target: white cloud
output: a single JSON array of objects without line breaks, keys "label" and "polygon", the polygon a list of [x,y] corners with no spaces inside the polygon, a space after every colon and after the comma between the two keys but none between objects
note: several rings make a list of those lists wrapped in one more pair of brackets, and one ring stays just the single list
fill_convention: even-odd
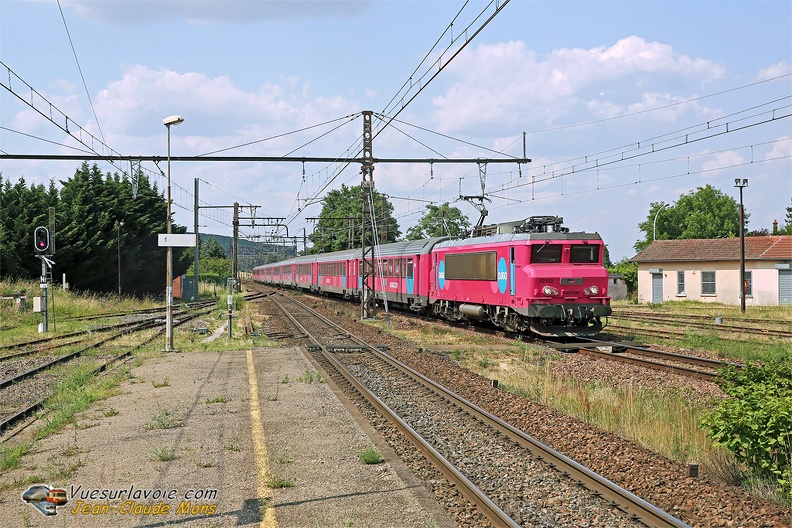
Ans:
[{"label": "white cloud", "polygon": [[[121,78],[111,82],[96,96],[94,104],[104,130],[120,134],[135,134],[144,136],[163,133],[161,117],[174,114],[182,115],[189,127],[180,128],[179,135],[195,135],[213,139],[204,142],[200,148],[221,148],[257,140],[355,112],[359,105],[340,96],[320,97],[312,96],[309,85],[294,77],[264,84],[256,92],[244,91],[226,76],[210,77],[200,73],[181,73],[165,69],[155,70],[141,65],[127,67]],[[293,138],[289,149],[300,139]]]},{"label": "white cloud", "polygon": [[792,73],[792,64],[783,61],[764,69],[760,70],[757,76],[757,80],[760,81],[772,79],[776,78],[780,76],[785,75]]},{"label": "white cloud", "polygon": [[[711,61],[676,54],[671,46],[632,36],[620,40],[612,46],[588,49],[572,48],[555,50],[542,60],[522,42],[509,42],[480,46],[458,56],[448,68],[449,74],[456,76],[457,81],[442,95],[433,99],[439,130],[449,131],[496,122],[502,125],[517,122],[527,123],[532,127],[545,127],[590,99],[589,92],[596,97],[603,92],[608,93],[608,100],[597,100],[596,108],[604,112],[610,105],[611,113],[617,109],[629,110],[631,105],[645,106],[659,94],[646,93],[641,87],[655,84],[647,79],[661,78],[664,84],[699,85],[724,76],[724,69]],[[661,101],[690,97],[664,94]],[[637,94],[641,97],[641,102],[634,102]]]},{"label": "white cloud", "polygon": [[728,151],[724,152],[713,153],[712,157],[702,163],[701,167],[702,173],[702,177],[706,179],[711,179],[714,173],[718,172],[722,169],[730,168],[736,165],[744,164],[745,160],[740,154],[734,151]]},{"label": "white cloud", "polygon": [[788,136],[784,136],[779,138],[774,142],[771,150],[766,153],[764,160],[773,160],[792,156],[792,137]]},{"label": "white cloud", "polygon": [[717,117],[719,112],[699,105],[694,96],[688,97],[674,96],[667,93],[650,93],[646,92],[641,94],[641,100],[624,105],[618,104],[612,101],[598,99],[587,101],[586,106],[594,116],[605,119],[647,113],[651,112],[651,116],[654,120],[665,123],[673,123],[683,116],[693,113],[698,116]]}]

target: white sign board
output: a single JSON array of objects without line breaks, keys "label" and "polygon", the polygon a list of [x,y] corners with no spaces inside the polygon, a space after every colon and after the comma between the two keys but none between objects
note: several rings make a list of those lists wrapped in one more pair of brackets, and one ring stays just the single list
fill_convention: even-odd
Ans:
[{"label": "white sign board", "polygon": [[196,243],[196,238],[195,234],[158,234],[158,245],[161,247],[195,247]]}]

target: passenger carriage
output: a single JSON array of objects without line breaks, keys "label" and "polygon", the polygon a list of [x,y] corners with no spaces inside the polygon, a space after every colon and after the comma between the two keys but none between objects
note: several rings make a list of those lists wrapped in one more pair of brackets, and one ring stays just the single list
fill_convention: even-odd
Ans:
[{"label": "passenger carriage", "polygon": [[428,291],[429,286],[430,256],[432,250],[438,242],[448,240],[448,236],[429,239],[398,242],[379,246],[376,256],[376,282],[375,286],[376,298],[380,300],[387,298],[388,303],[395,303],[416,311],[423,311],[429,306]]}]

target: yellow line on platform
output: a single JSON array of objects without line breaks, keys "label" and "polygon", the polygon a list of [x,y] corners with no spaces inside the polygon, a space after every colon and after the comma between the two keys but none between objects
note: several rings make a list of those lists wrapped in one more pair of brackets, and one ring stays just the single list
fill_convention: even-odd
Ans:
[{"label": "yellow line on platform", "polygon": [[278,524],[276,520],[271,488],[269,487],[270,477],[267,448],[265,442],[263,422],[261,417],[257,379],[252,350],[247,350],[247,362],[250,397],[250,405],[252,436],[255,463],[257,470],[257,494],[262,503],[262,517],[259,526],[263,528],[277,528]]}]

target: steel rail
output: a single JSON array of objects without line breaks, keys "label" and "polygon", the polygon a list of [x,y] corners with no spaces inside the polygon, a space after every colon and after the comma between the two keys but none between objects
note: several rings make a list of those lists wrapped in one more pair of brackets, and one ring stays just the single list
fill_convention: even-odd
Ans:
[{"label": "steel rail", "polygon": [[718,376],[717,372],[704,371],[692,367],[688,367],[681,365],[676,365],[669,363],[659,362],[640,357],[625,356],[618,353],[601,351],[594,348],[589,348],[581,347],[580,351],[586,354],[599,357],[603,357],[620,362],[633,364],[658,370],[662,370],[691,377],[704,379],[710,381]]},{"label": "steel rail", "polygon": [[[11,416],[1,421],[0,422],[0,433],[4,432],[11,427],[34,413],[44,407],[44,406],[50,395],[48,395],[18,411]],[[97,374],[105,371],[113,364],[129,356],[136,350],[144,346],[155,339],[164,332],[164,327],[150,337],[129,350],[109,360],[93,369],[92,374]],[[8,438],[1,440],[4,442]]]},{"label": "steel rail", "polygon": [[[430,379],[382,351],[351,334],[340,326],[303,304],[303,308],[333,326],[341,330],[380,358],[406,374],[431,390],[442,395],[473,416],[528,450],[538,458],[548,463],[561,473],[571,478],[594,493],[611,502],[634,519],[650,527],[690,528],[688,525],[664,511],[548,446],[452,391]],[[328,353],[323,353],[334,365],[339,362]],[[324,346],[312,337],[310,339],[324,350]],[[290,319],[295,320],[285,309],[280,308]],[[302,304],[294,299],[288,299],[292,302]],[[302,330],[308,332],[301,324]],[[354,381],[356,388],[359,383]]]},{"label": "steel rail", "polygon": [[[467,478],[381,400],[366,387],[337,360],[333,356],[320,341],[315,338],[278,300],[273,299],[284,315],[307,336],[310,341],[322,351],[322,357],[350,384],[403,434],[410,441],[418,448],[443,475],[449,481],[457,487],[464,497],[476,507],[493,525],[499,528],[519,528],[519,525],[504,512],[481,490]],[[338,325],[328,320],[309,308],[303,305],[304,309],[319,317],[326,323],[339,328],[351,339],[360,340]],[[293,298],[289,301],[301,304]]]},{"label": "steel rail", "polygon": [[[576,349],[586,354],[664,371],[668,371],[687,376],[711,380],[718,376],[717,372],[700,370],[692,367],[671,363],[653,361],[645,358],[652,357],[665,360],[717,369],[730,366],[739,369],[743,366],[736,363],[695,356],[690,356],[632,345],[620,342],[601,341],[594,339],[578,338],[586,341],[582,343],[547,343],[547,345],[560,350]],[[630,353],[645,357],[635,357],[622,355],[626,353]],[[598,349],[602,347],[610,347],[613,351],[605,351]],[[619,351],[613,350],[618,347],[624,349]]]},{"label": "steel rail", "polygon": [[[613,343],[606,341],[598,342],[592,338],[592,346],[612,346],[625,347],[625,352],[646,356],[679,361],[693,365],[698,365],[703,367],[718,368],[729,366],[739,368],[743,367],[739,363],[735,363],[718,359],[705,358],[697,356],[688,356],[684,354],[678,354],[675,352],[668,352],[640,346],[630,345],[626,345],[623,343]],[[619,354],[619,352],[611,352],[614,354]]]},{"label": "steel rail", "polygon": [[[683,319],[671,314],[656,314],[619,312],[612,315],[612,319],[618,319],[634,321],[643,321],[670,324],[679,324],[689,328],[693,328],[735,333],[758,333],[764,335],[782,337],[792,337],[792,331],[777,329],[761,328],[750,326],[743,326],[739,324],[719,324],[711,322],[702,322],[713,318],[705,316],[687,316]],[[789,323],[782,321],[760,321],[753,320],[744,322],[755,324],[773,324],[780,325]],[[734,319],[738,323],[742,323],[742,320]]]},{"label": "steel rail", "polygon": [[[15,424],[26,418],[42,408],[45,404],[50,395],[48,395],[16,412],[9,417],[0,421],[0,433],[4,432]],[[105,371],[113,364],[132,354],[136,350],[151,342],[164,332],[164,325],[160,329],[151,336],[129,350],[114,357],[93,369],[92,374],[97,374]],[[198,316],[201,312],[192,314],[176,324],[177,326]],[[131,332],[121,332],[116,335],[106,339],[106,342]],[[138,328],[139,331],[147,328]],[[8,440],[4,438],[2,441]]]}]

